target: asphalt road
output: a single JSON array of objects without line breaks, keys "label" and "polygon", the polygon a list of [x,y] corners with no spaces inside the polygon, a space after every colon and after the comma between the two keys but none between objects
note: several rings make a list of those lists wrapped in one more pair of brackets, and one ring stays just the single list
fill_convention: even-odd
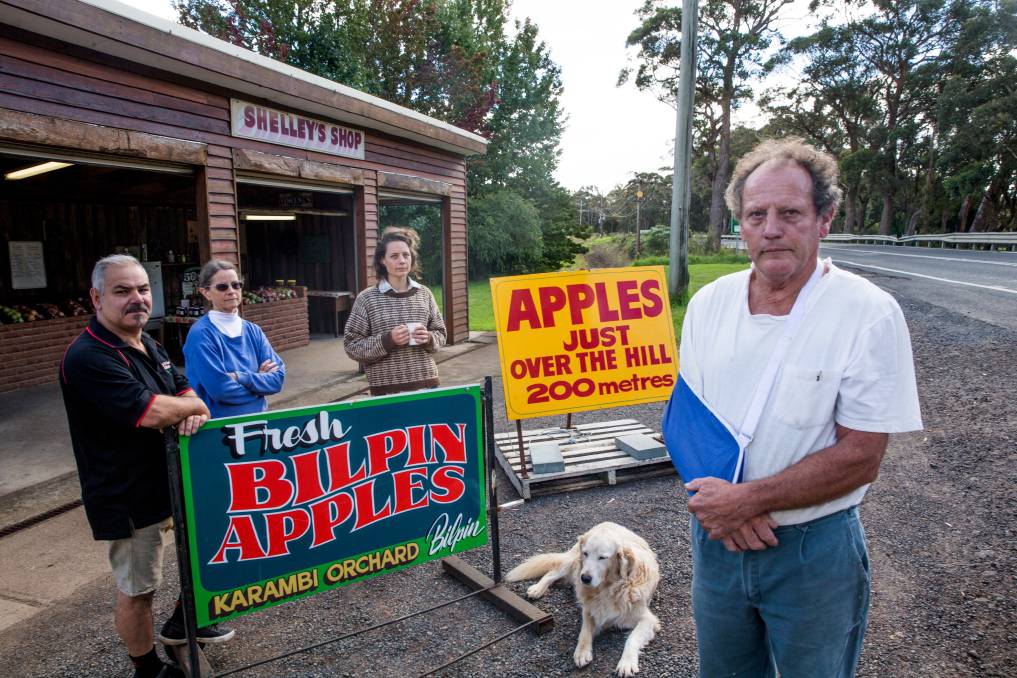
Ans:
[{"label": "asphalt road", "polygon": [[1000,327],[1017,330],[1017,253],[850,244],[823,244],[820,255],[831,257],[836,265],[858,272],[878,276],[879,284],[896,293],[904,293],[945,309]]}]

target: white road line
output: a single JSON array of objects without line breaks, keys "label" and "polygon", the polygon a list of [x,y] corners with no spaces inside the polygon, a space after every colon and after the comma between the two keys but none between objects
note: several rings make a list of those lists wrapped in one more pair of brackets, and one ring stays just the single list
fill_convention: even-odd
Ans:
[{"label": "white road line", "polygon": [[828,245],[825,244],[821,247],[828,247],[832,250],[840,252],[848,252],[888,256],[908,257],[947,261],[958,263],[971,263],[1012,267],[1017,267],[1017,263],[991,261],[978,259],[972,259],[961,257],[950,257],[901,253],[897,252],[887,252],[871,250],[860,250]]},{"label": "white road line", "polygon": [[953,284],[967,286],[1009,293],[1013,294],[1017,294],[1017,290],[999,286],[984,285],[963,281],[954,280],[927,275],[913,272],[887,268],[843,260],[833,259],[834,263],[848,265],[868,269],[872,269],[905,275],[913,277],[918,277]]}]

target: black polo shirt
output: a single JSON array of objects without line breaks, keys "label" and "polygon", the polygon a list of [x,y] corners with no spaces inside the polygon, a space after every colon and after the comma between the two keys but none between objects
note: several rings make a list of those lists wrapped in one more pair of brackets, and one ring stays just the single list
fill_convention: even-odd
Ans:
[{"label": "black polo shirt", "polygon": [[143,333],[141,338],[147,354],[128,346],[94,318],[68,348],[60,366],[60,379],[86,514],[96,540],[108,540],[130,537],[132,528],[143,528],[171,516],[164,436],[159,430],[141,427],[140,422],[151,407],[157,394],[178,396],[191,389],[185,376],[173,366],[166,352],[154,339]]}]

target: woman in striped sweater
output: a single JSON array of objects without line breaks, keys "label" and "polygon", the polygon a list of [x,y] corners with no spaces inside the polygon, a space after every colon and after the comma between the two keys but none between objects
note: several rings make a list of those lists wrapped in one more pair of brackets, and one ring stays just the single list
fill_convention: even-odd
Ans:
[{"label": "woman in striped sweater", "polygon": [[438,370],[432,355],[446,343],[446,327],[431,291],[411,278],[410,273],[419,273],[417,250],[419,238],[415,231],[405,228],[386,228],[379,240],[373,257],[378,283],[358,295],[345,325],[344,348],[349,356],[363,365],[369,382],[371,395],[381,395],[439,386]]}]

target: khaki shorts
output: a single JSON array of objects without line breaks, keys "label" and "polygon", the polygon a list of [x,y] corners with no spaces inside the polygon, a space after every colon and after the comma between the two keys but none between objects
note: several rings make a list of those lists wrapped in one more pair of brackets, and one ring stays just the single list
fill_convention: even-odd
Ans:
[{"label": "khaki shorts", "polygon": [[173,541],[174,536],[172,519],[168,518],[163,521],[134,531],[131,537],[110,541],[108,552],[109,561],[118,590],[127,596],[136,597],[153,592],[160,585],[162,578],[164,546]]}]

